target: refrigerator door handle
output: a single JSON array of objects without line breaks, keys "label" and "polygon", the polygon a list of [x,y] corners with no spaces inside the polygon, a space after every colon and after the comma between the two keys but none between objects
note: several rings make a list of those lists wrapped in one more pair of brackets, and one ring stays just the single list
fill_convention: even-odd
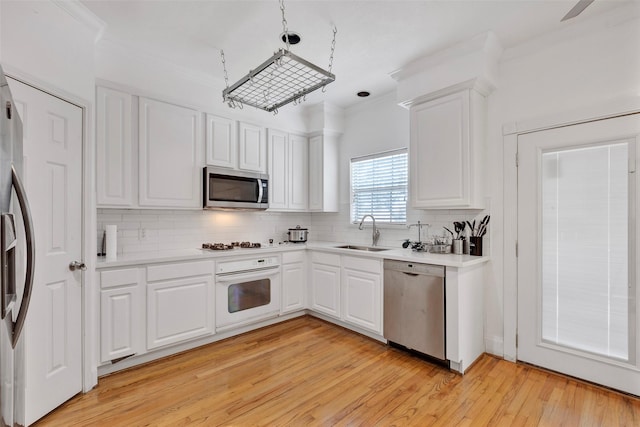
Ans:
[{"label": "refrigerator door handle", "polygon": [[27,255],[25,281],[22,299],[17,317],[13,326],[12,339],[12,347],[15,348],[19,338],[25,322],[33,287],[34,269],[35,253],[33,224],[25,190],[19,177],[12,165],[12,179],[18,201],[22,214],[24,225],[26,241],[26,251]]}]

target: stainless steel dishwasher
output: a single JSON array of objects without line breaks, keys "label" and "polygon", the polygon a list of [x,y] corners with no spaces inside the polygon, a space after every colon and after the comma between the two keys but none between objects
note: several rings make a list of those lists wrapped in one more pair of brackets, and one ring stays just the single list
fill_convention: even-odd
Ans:
[{"label": "stainless steel dishwasher", "polygon": [[444,361],[446,360],[445,349],[445,267],[427,264],[390,260],[384,260],[384,337],[390,342]]}]

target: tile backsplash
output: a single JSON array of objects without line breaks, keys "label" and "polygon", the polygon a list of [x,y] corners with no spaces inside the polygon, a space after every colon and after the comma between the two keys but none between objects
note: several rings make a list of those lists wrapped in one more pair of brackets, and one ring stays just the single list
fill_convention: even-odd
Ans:
[{"label": "tile backsplash", "polygon": [[[350,224],[348,204],[337,213],[294,213],[261,211],[251,212],[160,210],[134,210],[98,209],[97,215],[98,225],[98,253],[101,245],[104,229],[107,224],[114,224],[118,226],[117,254],[151,251],[197,248],[204,242],[218,242],[247,241],[265,243],[272,239],[276,242],[287,241],[287,230],[298,225],[304,228],[309,228],[309,241],[321,241],[344,242],[367,245],[371,245],[371,226],[368,218],[364,230],[359,230],[357,224]],[[430,235],[443,235],[443,226],[453,230],[453,221],[481,219],[486,212],[459,210],[408,210],[407,214],[408,224],[421,223],[430,225],[428,231]],[[414,227],[410,229],[403,225],[393,226],[381,225],[378,246],[400,247],[405,239],[418,240],[418,229]],[[491,229],[491,224],[484,240],[485,255],[489,254]],[[423,228],[422,240],[426,239],[427,228]]]}]

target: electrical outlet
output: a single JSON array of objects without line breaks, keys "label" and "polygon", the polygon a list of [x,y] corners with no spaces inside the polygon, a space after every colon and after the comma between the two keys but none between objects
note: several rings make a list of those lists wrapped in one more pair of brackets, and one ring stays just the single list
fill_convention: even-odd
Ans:
[{"label": "electrical outlet", "polygon": [[146,229],[142,228],[140,228],[139,231],[139,237],[138,235],[139,241],[143,241],[146,240],[147,236],[147,234]]}]

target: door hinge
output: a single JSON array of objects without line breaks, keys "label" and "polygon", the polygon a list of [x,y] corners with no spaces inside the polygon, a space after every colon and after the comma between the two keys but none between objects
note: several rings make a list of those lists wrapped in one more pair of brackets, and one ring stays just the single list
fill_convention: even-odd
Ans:
[{"label": "door hinge", "polygon": [[515,245],[515,256],[518,257],[518,243],[516,240]]},{"label": "door hinge", "polygon": [[516,167],[519,167],[519,154],[520,153],[516,152],[515,157],[515,161]]},{"label": "door hinge", "polygon": [[516,332],[515,343],[516,348],[518,348],[518,340],[519,336]]}]

